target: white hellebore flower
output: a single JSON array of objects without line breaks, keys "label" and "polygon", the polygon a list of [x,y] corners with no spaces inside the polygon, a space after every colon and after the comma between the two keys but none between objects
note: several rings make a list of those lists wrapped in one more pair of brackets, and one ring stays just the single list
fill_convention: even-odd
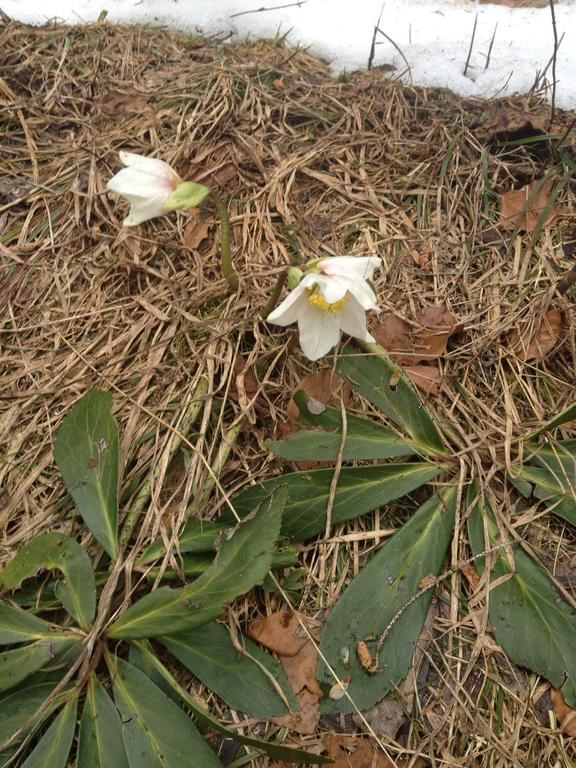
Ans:
[{"label": "white hellebore flower", "polygon": [[107,184],[107,189],[120,195],[129,201],[131,205],[128,217],[123,222],[124,226],[135,226],[147,220],[167,213],[169,209],[164,205],[182,182],[175,170],[167,163],[161,160],[150,158],[127,152],[121,151],[119,155],[122,162],[126,167],[119,171]]},{"label": "white hellebore flower", "polygon": [[316,360],[327,354],[339,341],[342,331],[362,341],[375,342],[366,326],[366,310],[378,310],[375,293],[367,281],[371,279],[375,270],[382,264],[378,257],[363,257],[343,256],[325,258],[311,264],[313,271],[306,274],[283,302],[266,318],[269,322],[283,326],[298,322],[300,342],[303,352],[309,360]]}]

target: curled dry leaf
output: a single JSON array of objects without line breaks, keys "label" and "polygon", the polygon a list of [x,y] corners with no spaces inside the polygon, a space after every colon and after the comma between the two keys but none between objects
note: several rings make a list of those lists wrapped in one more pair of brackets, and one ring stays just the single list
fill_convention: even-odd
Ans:
[{"label": "curled dry leaf", "polygon": [[530,333],[530,328],[526,327],[521,331],[516,331],[512,333],[509,339],[511,350],[516,357],[523,362],[532,361],[540,361],[546,358],[551,351],[555,348],[565,321],[563,312],[559,309],[553,309],[548,311],[535,332]]},{"label": "curled dry leaf", "polygon": [[[275,718],[275,722],[296,732],[305,735],[314,733],[320,717],[319,700],[324,694],[317,681],[316,676],[318,656],[316,648],[302,627],[303,616],[291,611],[283,611],[261,618],[253,622],[248,631],[249,636],[270,650],[276,652],[294,692],[300,708],[299,712]],[[313,622],[306,618],[306,626],[313,627]]]},{"label": "curled dry leaf", "polygon": [[133,93],[125,93],[118,91],[110,91],[104,98],[101,103],[101,108],[103,113],[109,115],[117,115],[140,114],[144,112],[148,105],[148,97]]},{"label": "curled dry leaf", "polygon": [[561,691],[551,688],[551,697],[554,711],[560,722],[562,732],[571,737],[576,737],[576,711],[568,706],[565,702],[564,697]]},{"label": "curled dry leaf", "polygon": [[501,228],[508,230],[516,229],[533,232],[540,222],[542,227],[552,225],[557,219],[558,211],[555,205],[550,205],[550,198],[553,188],[553,179],[544,180],[538,179],[518,190],[513,190],[503,193],[502,198],[500,218],[498,223]]},{"label": "curled dry leaf", "polygon": [[509,107],[497,102],[488,120],[476,130],[476,134],[480,139],[489,140],[494,138],[513,139],[525,138],[548,133],[547,117],[543,115],[535,115],[514,107]]},{"label": "curled dry leaf", "polygon": [[432,365],[405,366],[405,372],[414,385],[421,390],[433,395],[438,395],[440,392],[441,377],[439,367]]}]

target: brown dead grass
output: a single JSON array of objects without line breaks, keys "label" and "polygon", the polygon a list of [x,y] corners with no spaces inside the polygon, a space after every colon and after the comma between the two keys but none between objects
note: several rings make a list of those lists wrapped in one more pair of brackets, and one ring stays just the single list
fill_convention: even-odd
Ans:
[{"label": "brown dead grass", "polygon": [[[382,308],[408,320],[429,304],[445,304],[465,328],[441,360],[441,395],[433,401],[464,443],[463,465],[482,478],[491,455],[509,455],[512,441],[574,401],[574,325],[570,301],[554,288],[573,265],[574,220],[573,183],[568,181],[557,202],[563,213],[557,226],[538,235],[498,233],[496,194],[525,184],[551,167],[549,156],[525,147],[503,147],[474,132],[494,106],[463,101],[449,94],[401,87],[376,72],[355,74],[350,82],[336,81],[325,64],[304,52],[261,43],[237,47],[150,30],[107,26],[30,28],[7,21],[1,31],[0,132],[0,336],[1,556],[4,561],[30,537],[51,528],[79,533],[52,458],[52,440],[63,416],[89,387],[113,390],[121,432],[125,477],[122,513],[128,513],[142,484],[151,482],[151,496],[135,529],[141,545],[181,524],[198,490],[213,482],[210,470],[225,435],[242,427],[218,480],[229,492],[282,466],[265,451],[264,440],[284,417],[291,389],[312,368],[297,351],[287,355],[291,332],[265,327],[257,317],[282,267],[324,254],[379,254],[384,264],[376,286]],[[436,766],[487,766],[564,765],[567,745],[549,723],[548,685],[510,666],[486,633],[483,606],[470,610],[460,601],[465,591],[457,572],[439,597],[433,642],[426,649],[427,682],[418,688],[415,717],[388,747],[399,756],[422,755]],[[230,199],[235,263],[243,279],[240,293],[229,296],[218,268],[218,227],[208,228],[197,244],[184,216],[170,216],[127,231],[120,226],[126,208],[105,192],[105,181],[118,169],[118,149],[162,156],[188,178],[213,184]],[[372,551],[407,515],[392,505],[304,548],[301,560],[310,573],[299,608],[308,613],[329,607]],[[572,532],[524,508],[517,524],[556,574],[570,567],[576,555]],[[506,340],[519,326],[537,329],[551,307],[564,310],[567,325],[553,354],[536,365],[510,353]],[[180,465],[169,464],[170,446],[203,376],[209,383],[191,439],[195,447]],[[205,520],[216,516],[226,500],[216,492],[199,509]],[[256,608],[251,597],[236,604],[233,619],[245,624]],[[453,565],[469,556],[459,529],[452,550]],[[202,686],[198,690],[218,715],[230,715]],[[514,501],[503,496],[497,502],[506,513]],[[532,104],[534,117],[548,114],[545,108]],[[268,610],[279,606],[275,598],[265,597]],[[305,747],[319,746],[315,737],[303,741]],[[517,523],[505,514],[512,533]],[[215,218],[207,207],[203,221]]]}]

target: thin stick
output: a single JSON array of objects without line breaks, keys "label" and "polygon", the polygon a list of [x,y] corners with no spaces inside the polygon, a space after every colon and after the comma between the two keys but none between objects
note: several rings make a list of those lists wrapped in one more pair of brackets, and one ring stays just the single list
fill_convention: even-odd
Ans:
[{"label": "thin stick", "polygon": [[465,77],[466,76],[473,48],[475,37],[477,27],[478,15],[476,13],[473,29],[472,35],[469,48],[467,57],[463,73]]},{"label": "thin stick", "polygon": [[555,113],[556,83],[556,75],[557,53],[559,44],[558,39],[556,23],[554,0],[549,0],[552,19],[552,23],[554,42],[554,48],[552,66],[552,93],[551,106],[550,129],[551,129],[554,121]]},{"label": "thin stick", "polygon": [[219,216],[221,227],[220,238],[221,236],[221,269],[231,291],[236,291],[239,286],[239,280],[238,275],[233,266],[231,255],[231,228],[228,210],[226,205],[220,196],[211,189],[210,195],[216,207]]},{"label": "thin stick", "polygon": [[374,28],[368,61],[367,68],[369,71],[372,67],[373,61],[374,60],[376,43],[376,39],[380,24],[384,8],[384,4],[383,2],[381,9],[379,17],[377,22]]},{"label": "thin stick", "polygon": [[257,9],[238,12],[230,15],[230,18],[233,18],[254,13],[278,10],[293,7],[297,7],[299,8],[305,4],[306,4],[307,0],[296,0],[296,2],[277,6],[267,7],[261,7]]},{"label": "thin stick", "polygon": [[342,434],[333,475],[330,486],[326,514],[325,538],[330,538],[332,526],[332,515],[338,483],[342,466],[344,450],[347,437],[347,416],[343,398],[341,400]]},{"label": "thin stick", "polygon": [[388,40],[398,52],[401,56],[411,77],[411,68],[409,63],[406,57],[403,52],[393,39],[385,33],[382,29],[378,27],[377,30],[380,34]]},{"label": "thin stick", "polygon": [[492,37],[490,43],[489,47],[485,66],[485,70],[487,70],[489,66],[491,55],[492,50],[495,39],[498,26],[498,23],[496,23],[494,29]]}]

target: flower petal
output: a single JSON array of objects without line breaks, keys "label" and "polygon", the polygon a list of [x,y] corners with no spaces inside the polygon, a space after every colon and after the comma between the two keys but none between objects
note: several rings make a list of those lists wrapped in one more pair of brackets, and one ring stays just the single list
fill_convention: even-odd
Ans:
[{"label": "flower petal", "polygon": [[164,206],[165,196],[158,196],[144,200],[140,200],[136,202],[132,202],[128,216],[123,222],[123,226],[134,226],[148,220],[166,213]]},{"label": "flower petal", "polygon": [[120,151],[119,155],[122,163],[126,166],[161,179],[180,181],[178,174],[169,164],[164,161],[124,151]]},{"label": "flower petal", "polygon": [[301,284],[291,291],[284,301],[274,310],[267,316],[267,321],[278,325],[285,326],[289,325],[297,320],[303,302],[307,303],[307,295],[306,288]]},{"label": "flower petal", "polygon": [[327,354],[340,341],[340,314],[325,313],[306,302],[302,306],[298,317],[299,337],[301,348],[308,359],[315,361]]},{"label": "flower petal", "polygon": [[317,275],[317,283],[319,286],[323,297],[328,304],[332,304],[343,299],[347,292],[348,288],[348,281],[342,277],[336,276],[328,276],[320,274],[321,275]]},{"label": "flower petal", "polygon": [[366,314],[364,308],[356,300],[353,296],[350,296],[341,313],[340,322],[342,331],[355,338],[366,341],[373,341],[373,337],[368,333],[366,325]]},{"label": "flower petal", "polygon": [[175,182],[162,178],[155,177],[134,168],[124,168],[107,182],[107,189],[117,193],[129,200],[143,200],[163,194],[166,200],[175,189]]},{"label": "flower petal", "polygon": [[380,310],[376,302],[376,296],[371,286],[366,281],[358,282],[354,282],[350,281],[348,284],[348,290],[364,310],[375,310],[379,312]]},{"label": "flower petal", "polygon": [[318,263],[317,267],[326,275],[337,275],[354,280],[368,280],[372,279],[374,271],[382,265],[382,260],[378,257],[335,256],[324,259]]}]

